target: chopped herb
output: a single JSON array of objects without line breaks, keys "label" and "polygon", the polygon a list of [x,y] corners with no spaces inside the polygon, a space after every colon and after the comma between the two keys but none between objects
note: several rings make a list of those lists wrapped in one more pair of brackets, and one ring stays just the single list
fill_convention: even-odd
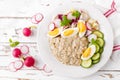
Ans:
[{"label": "chopped herb", "polygon": [[62,16],[61,26],[66,26],[70,24],[71,20],[69,20],[68,21],[67,16],[63,15],[65,16]]},{"label": "chopped herb", "polygon": [[9,39],[10,45],[11,47],[15,47],[21,42],[15,41],[13,43],[12,39]]},{"label": "chopped herb", "polygon": [[79,18],[80,14],[81,15],[79,11],[75,10],[77,11],[75,11],[71,14],[77,18]]}]

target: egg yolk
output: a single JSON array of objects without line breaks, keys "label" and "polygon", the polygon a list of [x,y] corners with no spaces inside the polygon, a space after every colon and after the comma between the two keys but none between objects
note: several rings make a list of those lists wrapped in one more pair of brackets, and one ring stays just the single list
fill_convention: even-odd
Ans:
[{"label": "egg yolk", "polygon": [[83,57],[88,57],[89,56],[91,52],[91,48],[87,48],[83,54]]},{"label": "egg yolk", "polygon": [[59,29],[57,28],[52,31],[50,31],[47,33],[51,36],[55,36],[59,33]]},{"label": "egg yolk", "polygon": [[84,23],[82,22],[78,22],[77,26],[79,30],[80,34],[81,32],[85,32],[86,31],[86,27]]},{"label": "egg yolk", "polygon": [[69,35],[73,34],[74,30],[67,30],[63,33],[65,37],[66,36],[71,36]]}]

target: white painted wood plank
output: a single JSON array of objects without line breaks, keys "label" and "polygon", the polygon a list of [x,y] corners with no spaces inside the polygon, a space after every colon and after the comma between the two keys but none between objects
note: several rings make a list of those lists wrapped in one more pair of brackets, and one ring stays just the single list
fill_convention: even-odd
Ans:
[{"label": "white painted wood plank", "polygon": [[19,1],[13,0],[9,1],[7,0],[4,0],[0,1],[0,13],[1,11],[0,16],[31,16],[35,14],[36,13],[41,12],[45,14],[47,14],[46,11],[49,12],[53,10],[55,6],[57,6],[61,0],[33,0],[35,1],[31,0],[24,0],[26,1],[20,0]]},{"label": "white painted wood plank", "polygon": [[[47,15],[46,11],[49,12],[53,10],[53,8],[62,3],[57,2],[58,0],[50,0],[34,0],[34,4],[32,1],[28,0],[24,1],[20,0],[21,1],[11,0],[12,1],[5,0],[1,0],[0,3],[0,17],[3,16],[1,17],[9,16],[13,17],[17,15],[17,17],[25,17],[23,16],[29,17],[38,12],[41,12],[45,14],[43,15]],[[36,42],[36,36],[35,36],[31,38],[26,38],[20,35],[16,35],[14,30],[16,29],[23,28],[25,26],[34,25],[30,23],[29,18],[28,20],[24,19],[17,20],[15,19],[0,19],[0,35],[1,37],[0,42],[8,42],[8,39],[12,36],[13,36],[15,40],[19,40],[21,42]],[[120,71],[119,73],[120,67],[118,66],[120,66],[119,62],[120,58],[119,58],[118,54],[114,54],[116,55],[112,55],[112,59],[108,60],[110,61],[100,70],[115,70],[113,71],[105,71],[101,72],[101,71],[97,73],[93,76],[83,79],[77,79],[80,80],[98,80],[99,77],[99,80],[110,80],[114,79],[115,80],[119,80],[120,78]],[[22,70],[15,73],[4,70],[0,70],[0,76],[15,77],[15,76],[21,78],[28,78],[38,80],[44,79],[45,80],[69,80],[67,79],[69,78],[65,78],[54,76],[49,77],[43,76],[40,72],[33,70]],[[8,52],[7,53],[5,52],[3,51],[7,51],[7,50],[0,51],[1,55],[8,55],[10,56],[0,56],[0,61],[6,63],[0,65],[1,66],[5,65],[5,66],[10,62],[8,61],[12,61],[13,59],[10,54],[12,53],[10,52],[9,51],[10,49],[8,48]],[[30,49],[34,51],[32,53],[38,54],[37,53],[36,48],[32,48]],[[9,35],[3,35],[3,33],[7,33]],[[0,78],[0,80],[4,80],[6,78]],[[6,49],[6,47],[2,47],[2,49]],[[16,4],[13,6],[12,5],[12,4]],[[16,5],[18,6],[14,7]],[[12,10],[11,11],[11,12],[8,11]],[[68,79],[70,80],[72,80],[72,79]],[[52,3],[50,2],[53,1]],[[9,6],[9,10],[8,8]],[[4,7],[4,11],[3,9]],[[115,71],[116,69],[116,73]],[[7,72],[7,76],[6,74]],[[10,78],[8,79],[10,80]],[[8,80],[7,78],[6,80]],[[59,0],[60,1],[62,0]]]},{"label": "white painted wood plank", "polygon": [[[1,42],[0,47],[1,45],[0,52],[0,61],[4,63],[0,64],[0,66],[6,66],[12,61],[14,61],[14,59],[12,55],[12,50],[7,43],[3,44]],[[107,63],[101,70],[120,70],[120,63],[119,65],[120,59],[120,53],[119,55],[120,51],[117,51],[113,53],[111,57]],[[35,56],[39,55],[37,59],[39,59],[37,60],[41,62],[40,59],[40,53],[38,52],[36,44],[32,44],[26,43],[23,44],[22,42],[18,47],[23,46],[21,45],[25,45],[29,46],[30,50],[30,54],[34,56]]]},{"label": "white painted wood plank", "polygon": [[[17,78],[25,78],[39,80],[43,79],[44,80],[75,80],[71,78],[62,77],[55,75],[50,76],[46,76],[42,74],[40,73],[42,72],[37,71],[27,70],[15,72],[11,72],[2,70],[0,70],[1,74],[0,72],[0,76],[14,77]],[[75,79],[76,80],[89,80],[87,79],[92,80],[99,80],[97,79],[102,80],[119,80],[120,78],[119,79],[120,75],[120,72],[98,72],[95,74],[85,78]]]},{"label": "white painted wood plank", "polygon": [[[12,56],[12,52],[13,48],[9,47],[9,45],[7,44],[5,44],[1,46],[0,44],[1,48],[2,47],[0,51],[1,55],[0,53],[0,62],[1,60],[2,64],[0,64],[0,66],[8,66],[9,63],[13,61],[18,60],[19,59],[15,58]],[[35,58],[37,62],[38,65],[39,63],[42,64],[42,62],[40,58],[40,53],[38,52],[36,44],[19,44],[17,47],[19,48],[24,45],[27,45],[29,48],[29,52],[27,56],[31,55],[31,56],[35,57]],[[9,49],[4,49],[7,47]],[[24,56],[25,56],[25,55],[24,54]]]},{"label": "white painted wood plank", "polygon": [[[10,56],[13,48],[10,47],[9,43],[0,43],[0,56],[6,56],[4,55],[9,56]],[[37,46],[36,45],[38,44],[34,43],[21,43],[17,46],[18,48],[24,45],[25,45],[31,48],[29,49],[32,50],[37,51]]]},{"label": "white painted wood plank", "polygon": [[94,1],[86,0],[71,0],[67,1],[63,0],[33,0],[35,1],[31,0],[24,0],[26,1],[20,0],[19,1],[13,0],[8,1],[10,0],[4,0],[0,1],[0,13],[1,11],[0,16],[14,16],[12,17],[17,16],[31,16],[35,14],[36,13],[40,12],[44,14],[45,15],[52,11],[52,9],[53,11],[55,7],[60,6],[60,4],[68,3],[69,1],[69,3],[73,1],[73,2],[76,1],[81,1],[86,2],[90,1],[90,3],[95,3],[95,1],[93,0]]},{"label": "white painted wood plank", "polygon": [[23,31],[23,28],[31,26],[35,26],[40,27],[39,25],[32,24],[30,20],[31,19],[0,19],[0,38],[1,36],[0,42],[8,42],[9,38],[14,38],[12,39],[17,40],[21,42],[36,42],[37,30],[38,29],[33,29],[32,31],[32,35],[29,37],[27,37],[23,36],[22,29]]}]

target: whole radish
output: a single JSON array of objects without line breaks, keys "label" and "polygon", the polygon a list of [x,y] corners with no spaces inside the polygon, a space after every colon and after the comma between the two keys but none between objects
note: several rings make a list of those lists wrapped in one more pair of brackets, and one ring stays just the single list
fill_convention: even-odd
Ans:
[{"label": "whole radish", "polygon": [[22,54],[20,49],[19,48],[15,48],[12,53],[15,58],[19,58],[21,55]]},{"label": "whole radish", "polygon": [[26,28],[23,29],[23,35],[27,37],[29,37],[30,36],[32,32],[31,29],[26,27]]},{"label": "whole radish", "polygon": [[29,56],[25,58],[24,63],[27,67],[29,67],[34,66],[35,62],[35,59],[31,56]]}]

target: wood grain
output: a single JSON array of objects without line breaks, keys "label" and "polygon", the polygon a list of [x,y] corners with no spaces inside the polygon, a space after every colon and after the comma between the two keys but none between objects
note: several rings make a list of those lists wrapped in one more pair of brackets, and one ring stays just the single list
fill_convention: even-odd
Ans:
[{"label": "wood grain", "polygon": [[[31,37],[29,38],[24,37],[22,34],[22,30],[24,27],[28,27],[32,25],[39,27],[41,27],[41,26],[31,23],[31,18],[35,13],[42,12],[45,14],[47,9],[49,13],[51,11],[55,8],[54,7],[59,5],[59,6],[63,4],[63,1],[57,0],[55,1],[51,0],[39,0],[39,1],[34,3],[34,6],[30,6],[33,4],[32,2],[28,4],[29,1],[27,0],[26,1],[26,4],[20,1],[18,1],[18,3],[14,0],[13,1],[14,4],[15,2],[19,5],[27,5],[24,7],[20,7],[16,6],[16,10],[12,10],[11,2],[9,5],[7,2],[7,0],[3,0],[1,1],[0,2],[1,6],[0,11],[1,11],[0,16],[0,38],[1,36],[0,43],[0,80],[54,80],[62,80],[64,79],[63,78],[55,75],[49,76],[45,76],[47,75],[40,71],[39,71],[32,67],[33,68],[28,68],[24,66],[22,69],[16,72],[10,72],[8,68],[9,63],[16,60],[12,56],[12,49],[14,49],[9,46],[9,41],[8,43],[9,38],[13,38],[11,39],[20,41],[21,44],[18,47],[25,45],[29,46],[30,50],[30,52],[29,54],[34,56],[35,57],[39,54],[40,56],[40,54],[37,49],[37,45],[36,40],[37,36],[37,29],[33,29],[33,33]],[[86,78],[81,79],[83,80],[103,80],[112,80],[110,79],[119,80],[120,78],[120,63],[119,65],[120,60],[119,51],[116,55],[116,53],[111,56],[111,58],[106,65],[102,68],[96,73],[95,74],[90,76]],[[4,4],[7,3],[10,7],[11,11],[11,13],[9,13],[10,10],[6,9],[9,7],[5,7],[3,4]],[[80,0],[73,0],[71,1],[79,3],[82,1]],[[65,78],[64,80],[73,80],[74,79]],[[1,10],[1,8],[3,8],[7,10],[5,11]],[[37,60],[41,60],[38,56],[37,59]],[[38,67],[41,67],[43,65],[38,65]],[[41,61],[39,64],[43,64]],[[53,1],[52,3],[50,2]],[[37,9],[36,7],[37,5]],[[39,6],[39,10],[38,8]],[[28,9],[29,8],[31,9]]]}]

